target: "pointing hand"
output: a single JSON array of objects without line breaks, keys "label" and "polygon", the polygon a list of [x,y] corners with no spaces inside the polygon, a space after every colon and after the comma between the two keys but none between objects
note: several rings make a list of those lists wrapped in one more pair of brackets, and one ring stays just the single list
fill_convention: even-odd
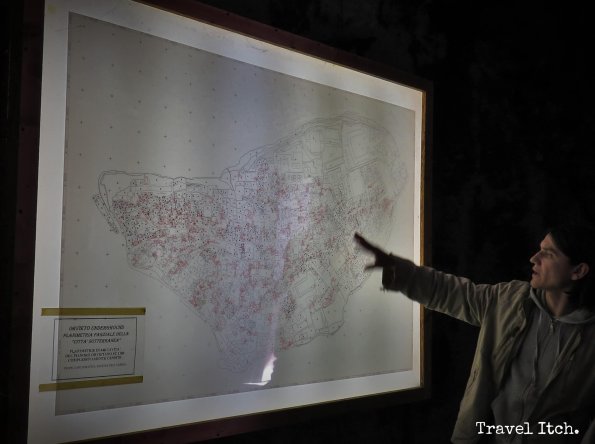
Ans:
[{"label": "pointing hand", "polygon": [[354,233],[354,240],[365,250],[370,253],[374,256],[374,262],[365,266],[365,270],[369,270],[375,268],[380,268],[391,264],[391,255],[375,245],[372,244],[366,240],[363,236],[358,233]]}]

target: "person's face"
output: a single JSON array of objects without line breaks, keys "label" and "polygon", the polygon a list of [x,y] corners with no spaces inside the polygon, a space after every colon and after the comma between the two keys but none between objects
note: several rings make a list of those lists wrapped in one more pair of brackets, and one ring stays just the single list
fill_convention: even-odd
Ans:
[{"label": "person's face", "polygon": [[540,249],[535,255],[530,258],[530,261],[533,265],[532,270],[531,285],[533,288],[553,291],[561,291],[568,290],[571,286],[572,282],[576,277],[573,279],[575,267],[572,266],[568,257],[558,249],[549,233],[540,244]]}]

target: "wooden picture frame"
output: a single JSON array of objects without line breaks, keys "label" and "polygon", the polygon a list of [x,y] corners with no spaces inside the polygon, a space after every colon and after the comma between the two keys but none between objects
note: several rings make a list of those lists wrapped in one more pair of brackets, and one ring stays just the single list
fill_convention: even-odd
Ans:
[{"label": "wooden picture frame", "polygon": [[[354,247],[351,237],[356,230],[390,250],[424,264],[429,264],[429,165],[431,122],[431,83],[413,76],[190,0],[140,2],[116,0],[105,2],[58,0],[45,5],[35,253],[31,250],[31,323],[28,435],[30,442],[59,442],[98,439],[109,442],[189,442],[234,434],[336,412],[426,398],[429,394],[429,322],[423,309],[403,296],[381,292],[379,273],[364,274],[365,256]],[[163,219],[163,203],[179,217],[174,222]],[[240,235],[220,231],[233,225]],[[34,195],[20,200],[35,206]],[[257,227],[261,238],[247,238]],[[25,241],[17,236],[17,250]],[[254,203],[262,206],[255,217]]]}]

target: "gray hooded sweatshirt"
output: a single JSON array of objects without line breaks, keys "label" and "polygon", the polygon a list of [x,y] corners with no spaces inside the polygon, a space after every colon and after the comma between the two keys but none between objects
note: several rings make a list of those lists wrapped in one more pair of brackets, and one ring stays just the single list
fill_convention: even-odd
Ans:
[{"label": "gray hooded sweatshirt", "polygon": [[[533,310],[528,329],[518,353],[511,366],[509,377],[498,395],[492,403],[495,424],[504,425],[522,425],[527,421],[538,401],[549,379],[554,363],[573,331],[588,323],[595,322],[595,313],[585,309],[579,309],[557,318],[551,315],[545,306],[545,302],[531,289],[530,296],[539,309]],[[522,436],[513,433],[497,436],[497,442],[508,443],[522,443]]]}]

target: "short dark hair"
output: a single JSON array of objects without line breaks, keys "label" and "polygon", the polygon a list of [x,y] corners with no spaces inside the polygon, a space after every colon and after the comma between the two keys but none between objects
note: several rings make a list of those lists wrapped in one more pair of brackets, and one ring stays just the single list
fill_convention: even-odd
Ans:
[{"label": "short dark hair", "polygon": [[575,284],[570,294],[572,300],[580,307],[585,307],[592,310],[595,309],[595,228],[589,225],[580,223],[566,224],[560,225],[549,230],[549,233],[555,244],[569,259],[572,265],[577,265],[581,263],[586,263],[589,267],[589,272]]}]

